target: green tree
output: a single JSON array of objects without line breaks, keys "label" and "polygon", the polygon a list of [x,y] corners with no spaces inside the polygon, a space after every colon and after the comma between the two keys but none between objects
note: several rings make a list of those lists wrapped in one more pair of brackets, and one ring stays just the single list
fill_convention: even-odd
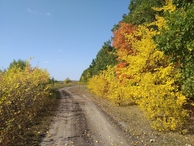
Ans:
[{"label": "green tree", "polygon": [[95,59],[93,59],[89,67],[85,70],[83,72],[80,78],[80,81],[86,82],[86,81],[94,75],[100,74],[98,73],[101,72],[99,71],[106,70],[108,65],[113,66],[117,63],[117,59],[116,61],[117,56],[115,56],[115,51],[116,51],[114,47],[111,46],[111,41],[107,41],[106,43],[105,41],[102,47],[98,53],[97,54]]},{"label": "green tree", "polygon": [[108,42],[105,42],[101,49],[98,53],[96,57],[96,63],[94,68],[95,72],[95,74],[98,74],[100,71],[105,70],[107,69],[107,65],[114,66],[117,62],[116,58],[118,57],[114,55],[115,51],[116,51],[115,48],[114,49],[111,45],[111,41],[106,41]]},{"label": "green tree", "polygon": [[19,70],[24,70],[26,68],[27,62],[20,59],[16,61],[14,58],[13,62],[11,62],[8,68],[8,70],[13,68],[16,67],[21,69]]},{"label": "green tree", "polygon": [[137,25],[140,24],[153,22],[155,20],[155,16],[157,13],[161,13],[162,12],[157,12],[152,9],[152,7],[160,7],[164,5],[165,4],[165,0],[155,1],[157,0],[131,0],[128,8],[129,10],[129,11],[128,15],[123,15],[123,20],[121,21]]},{"label": "green tree", "polygon": [[[166,4],[166,0],[130,0],[130,3],[128,7],[129,11],[128,14],[123,14],[122,19],[121,21],[124,22],[129,23],[135,25],[144,24],[148,24],[156,20],[155,17],[155,15],[160,15],[160,16],[164,14],[163,11],[158,12],[153,10],[153,7],[161,7]],[[193,0],[173,0],[173,4],[179,8],[187,7],[189,3],[190,4],[193,3]],[[118,29],[119,24],[115,24],[112,29],[113,32]]]},{"label": "green tree", "polygon": [[65,85],[66,84],[70,82],[72,81],[67,77],[64,81]]},{"label": "green tree", "polygon": [[53,77],[49,79],[49,84],[54,84],[55,82],[55,81],[54,77]]},{"label": "green tree", "polygon": [[182,75],[182,80],[179,85],[182,85],[182,89],[184,93],[188,98],[189,99],[193,99],[194,101],[194,38],[194,4],[192,3],[187,3],[184,1],[185,3],[176,3],[180,6],[182,4],[182,7],[177,9],[171,13],[167,12],[165,13],[165,17],[167,24],[167,29],[163,28],[162,32],[156,38],[156,43],[158,44],[158,48],[164,52],[167,55],[171,56],[171,61],[177,63],[177,67],[181,69]]}]

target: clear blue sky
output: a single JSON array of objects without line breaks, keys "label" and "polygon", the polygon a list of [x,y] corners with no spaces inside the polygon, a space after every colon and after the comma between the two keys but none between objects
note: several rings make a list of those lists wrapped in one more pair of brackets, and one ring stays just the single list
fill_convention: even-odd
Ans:
[{"label": "clear blue sky", "polygon": [[31,61],[32,67],[38,66],[43,69],[47,69],[51,76],[58,80],[63,80],[68,77],[73,80],[79,80],[82,72],[90,65],[91,61],[95,58],[97,53],[105,42],[111,39],[112,34],[111,30],[114,24],[116,24],[122,19],[122,15],[128,13],[128,6],[130,2],[129,0],[0,0],[0,69],[7,68],[12,61],[20,59],[25,60],[29,59],[31,57],[35,57]]}]

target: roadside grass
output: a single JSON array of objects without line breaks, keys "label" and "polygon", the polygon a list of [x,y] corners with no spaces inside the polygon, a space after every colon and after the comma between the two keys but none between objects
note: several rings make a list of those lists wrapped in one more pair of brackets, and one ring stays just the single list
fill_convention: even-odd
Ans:
[{"label": "roadside grass", "polygon": [[71,86],[72,84],[73,83],[67,84],[62,83],[64,82],[56,82],[55,84],[51,85],[51,90],[50,92],[52,93],[50,97],[48,97],[48,99],[43,108],[38,114],[34,120],[27,125],[24,129],[25,132],[20,134],[14,143],[15,146],[35,146],[39,145],[42,139],[46,134],[49,129],[50,124],[56,114],[56,113],[59,103],[60,94],[58,90],[59,89],[67,86]]},{"label": "roadside grass", "polygon": [[152,146],[194,146],[194,116],[193,112],[191,112],[191,116],[188,123],[185,125],[183,130],[174,132],[159,132],[151,128],[151,122],[147,120],[142,111],[140,110],[139,109],[137,105],[123,106],[119,106],[114,104],[108,100],[98,97],[94,94],[90,93],[86,86],[82,85],[80,85],[75,88],[70,89],[70,92],[71,91],[82,96],[82,95],[86,95],[88,97],[99,106],[99,108],[113,119],[113,123],[118,126],[126,133],[126,137],[133,137],[131,138],[135,140],[129,144],[131,144],[131,145]]},{"label": "roadside grass", "polygon": [[65,83],[62,81],[57,81],[59,82],[55,82],[54,84],[51,84],[51,89],[56,90],[67,86],[71,86],[77,84],[77,82],[76,81],[72,81],[67,83]]}]

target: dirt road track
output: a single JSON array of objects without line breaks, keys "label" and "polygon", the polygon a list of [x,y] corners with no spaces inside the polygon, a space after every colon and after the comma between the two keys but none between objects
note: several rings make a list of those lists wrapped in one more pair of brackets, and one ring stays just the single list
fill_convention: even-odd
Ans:
[{"label": "dirt road track", "polygon": [[70,88],[74,88],[76,86],[69,87],[63,88],[59,90],[61,95],[60,104],[56,116],[53,120],[50,126],[50,130],[47,133],[46,137],[42,141],[40,145],[43,146],[103,146],[101,145],[110,146],[130,146],[129,141],[126,141],[123,134],[109,119],[86,95],[77,95],[69,91]]}]

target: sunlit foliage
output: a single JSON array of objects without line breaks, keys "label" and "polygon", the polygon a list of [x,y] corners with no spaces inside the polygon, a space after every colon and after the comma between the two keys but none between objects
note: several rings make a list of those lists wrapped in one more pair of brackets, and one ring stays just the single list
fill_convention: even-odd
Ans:
[{"label": "sunlit foliage", "polygon": [[22,131],[27,124],[31,122],[38,112],[44,105],[49,95],[49,87],[48,82],[50,77],[46,70],[43,70],[37,67],[33,68],[31,66],[27,61],[26,66],[22,69],[16,65],[7,70],[3,75],[0,75],[0,118],[0,144],[5,146],[10,144]]},{"label": "sunlit foliage", "polygon": [[[171,62],[176,63],[177,67],[181,69],[182,75],[182,79],[180,80],[180,84],[185,95],[187,96],[188,100],[194,100],[194,38],[194,8],[194,4],[190,2],[186,5],[184,0],[184,7],[175,10],[173,6],[173,11],[167,12],[165,13],[166,27],[163,27],[160,34],[156,36],[156,43],[158,44],[158,48],[162,51],[167,55],[171,56]],[[164,9],[156,9],[160,11]]]},{"label": "sunlit foliage", "polygon": [[[163,39],[167,37],[163,35],[164,31],[171,31],[172,28],[168,26],[169,20],[164,16],[155,15],[155,19],[153,22],[135,26],[122,22],[119,23],[118,28],[114,30],[113,46],[117,49],[117,54],[119,62],[115,67],[110,67],[105,71],[102,72],[98,75],[92,77],[88,83],[88,88],[99,96],[106,98],[120,105],[124,102],[129,104],[133,103],[138,104],[145,114],[152,122],[152,127],[160,131],[167,130],[178,130],[185,123],[188,115],[187,111],[182,107],[187,103],[187,98],[180,89],[180,85],[179,84],[182,77],[182,72],[179,63],[170,61],[173,59],[173,54],[168,54],[164,51],[161,48],[169,44],[158,42],[163,45],[158,44],[154,41],[156,37],[160,38],[161,35]],[[162,7],[152,7],[153,10],[158,11],[162,11],[169,14],[169,16],[173,16],[174,12],[176,12],[176,7],[173,5],[172,0],[167,0],[165,5]],[[173,43],[169,45],[175,45]],[[191,51],[191,45],[190,46]]]}]

